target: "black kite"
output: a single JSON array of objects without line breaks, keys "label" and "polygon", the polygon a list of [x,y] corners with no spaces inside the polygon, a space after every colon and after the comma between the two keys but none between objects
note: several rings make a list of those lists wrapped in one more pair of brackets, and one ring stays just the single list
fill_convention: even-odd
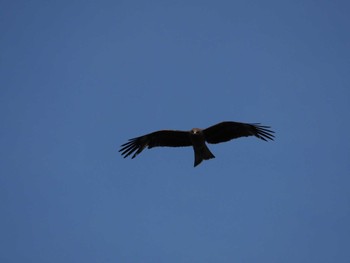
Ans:
[{"label": "black kite", "polygon": [[119,151],[125,158],[133,153],[132,158],[134,158],[146,148],[146,147],[151,148],[160,146],[177,147],[192,146],[195,154],[194,166],[199,165],[203,160],[207,160],[215,157],[210,151],[205,142],[213,144],[224,142],[241,137],[254,136],[265,141],[272,140],[274,139],[274,131],[270,130],[268,126],[263,126],[258,123],[249,124],[245,123],[226,121],[217,124],[205,129],[194,128],[190,131],[168,130],[162,130],[131,139],[126,143],[122,145]]}]

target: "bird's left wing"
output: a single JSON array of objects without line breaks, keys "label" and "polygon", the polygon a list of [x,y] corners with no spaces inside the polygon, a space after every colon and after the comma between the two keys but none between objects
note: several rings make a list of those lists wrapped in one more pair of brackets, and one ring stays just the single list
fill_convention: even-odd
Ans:
[{"label": "bird's left wing", "polygon": [[190,138],[189,132],[185,131],[169,130],[161,130],[142,136],[131,139],[126,143],[122,145],[119,151],[125,158],[134,152],[132,158],[135,158],[138,154],[142,152],[143,149],[147,147],[150,148],[161,146],[175,147],[188,146],[192,145]]},{"label": "bird's left wing", "polygon": [[265,141],[274,139],[274,131],[270,130],[268,126],[263,126],[258,123],[251,124],[236,122],[222,122],[203,130],[204,135],[207,142],[212,144],[224,142],[240,137],[255,136]]}]

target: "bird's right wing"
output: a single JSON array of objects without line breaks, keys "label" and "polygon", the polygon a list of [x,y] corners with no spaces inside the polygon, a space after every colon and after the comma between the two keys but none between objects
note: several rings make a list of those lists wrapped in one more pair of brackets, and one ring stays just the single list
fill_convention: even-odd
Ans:
[{"label": "bird's right wing", "polygon": [[131,154],[133,154],[132,158],[135,158],[138,154],[142,152],[144,148],[148,147],[149,148],[161,146],[174,147],[190,146],[192,145],[189,132],[185,131],[169,130],[161,130],[142,136],[131,139],[126,143],[124,143],[119,151],[125,158]]}]

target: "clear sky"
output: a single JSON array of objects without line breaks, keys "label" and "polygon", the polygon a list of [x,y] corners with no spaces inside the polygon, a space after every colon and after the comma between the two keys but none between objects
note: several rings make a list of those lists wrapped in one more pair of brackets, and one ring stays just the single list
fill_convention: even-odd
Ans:
[{"label": "clear sky", "polygon": [[[1,1],[0,16],[0,134],[0,262],[62,263],[163,262],[321,263],[326,262],[348,263],[350,256],[350,86],[350,1],[301,0],[289,1],[256,0],[220,1],[78,1],[20,1]],[[216,158],[193,168],[193,150],[189,148],[158,148],[146,150],[135,159],[123,159],[118,151],[120,145],[131,138],[161,129],[189,130],[194,127],[204,128],[224,120],[247,122],[260,122],[276,131],[276,140],[268,143],[251,137],[209,146]]]}]

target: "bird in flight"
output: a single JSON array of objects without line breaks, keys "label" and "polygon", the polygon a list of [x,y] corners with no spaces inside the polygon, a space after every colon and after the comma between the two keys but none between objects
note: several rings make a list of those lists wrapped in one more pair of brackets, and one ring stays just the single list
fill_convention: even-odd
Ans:
[{"label": "bird in flight", "polygon": [[205,129],[194,128],[189,131],[171,130],[163,130],[157,131],[135,138],[129,139],[129,141],[121,145],[121,149],[119,151],[124,158],[125,158],[132,154],[132,159],[134,158],[146,148],[161,147],[161,146],[172,147],[179,147],[192,146],[194,150],[194,168],[204,160],[215,158],[205,143],[215,144],[230,141],[230,140],[242,137],[254,136],[265,141],[274,140],[274,131],[270,130],[270,126],[263,126],[258,123],[252,123],[252,124],[228,121],[226,121],[214,125]]}]

